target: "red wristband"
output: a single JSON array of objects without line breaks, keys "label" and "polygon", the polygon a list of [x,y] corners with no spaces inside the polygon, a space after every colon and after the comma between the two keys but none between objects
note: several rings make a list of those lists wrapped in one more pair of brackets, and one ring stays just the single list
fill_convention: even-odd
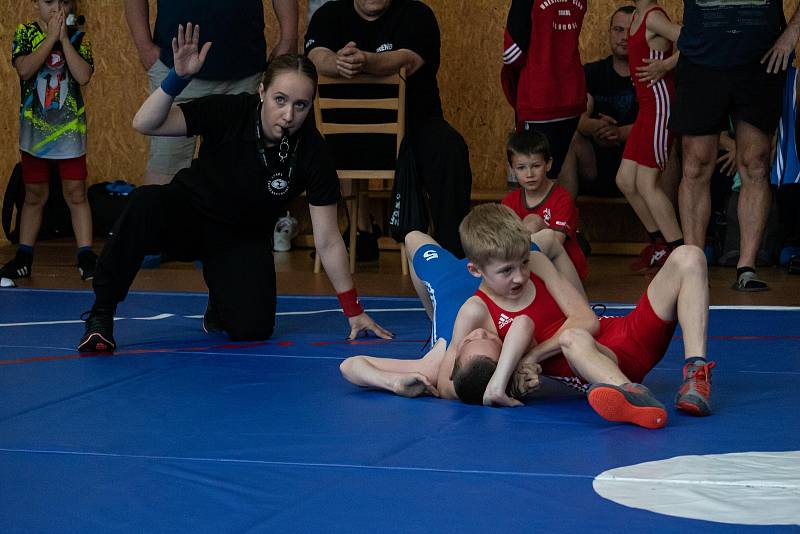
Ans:
[{"label": "red wristband", "polygon": [[358,299],[358,297],[355,287],[353,289],[343,292],[337,294],[341,306],[344,313],[347,317],[353,317],[363,313],[364,309]]}]

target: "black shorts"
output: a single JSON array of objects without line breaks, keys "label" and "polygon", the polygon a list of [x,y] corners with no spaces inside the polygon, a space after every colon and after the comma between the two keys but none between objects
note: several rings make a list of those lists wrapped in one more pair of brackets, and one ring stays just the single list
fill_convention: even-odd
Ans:
[{"label": "black shorts", "polygon": [[774,132],[781,114],[781,105],[786,73],[768,74],[765,66],[757,62],[725,69],[712,69],[692,62],[681,56],[676,69],[676,96],[668,127],[676,134],[697,135],[713,135],[729,128],[729,117],[749,123],[771,136]]},{"label": "black shorts", "polygon": [[548,139],[553,162],[550,170],[547,174],[548,178],[557,179],[566,156],[574,134],[577,129],[579,117],[575,117],[567,119],[549,122],[538,122],[526,121],[524,124],[525,130],[535,130],[541,132]]},{"label": "black shorts", "polygon": [[593,180],[579,175],[579,194],[600,197],[622,197],[623,195],[616,184],[616,175],[620,166],[624,149],[624,145],[611,147],[604,147],[599,145],[590,138],[590,142],[594,151],[596,166],[596,175]]}]

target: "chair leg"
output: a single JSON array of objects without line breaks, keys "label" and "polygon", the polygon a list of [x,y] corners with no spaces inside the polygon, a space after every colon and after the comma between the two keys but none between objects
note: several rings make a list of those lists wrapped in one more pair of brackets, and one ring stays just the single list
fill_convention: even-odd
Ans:
[{"label": "chair leg", "polygon": [[407,258],[404,243],[400,243],[400,252],[401,270],[403,275],[409,275],[408,261]]}]

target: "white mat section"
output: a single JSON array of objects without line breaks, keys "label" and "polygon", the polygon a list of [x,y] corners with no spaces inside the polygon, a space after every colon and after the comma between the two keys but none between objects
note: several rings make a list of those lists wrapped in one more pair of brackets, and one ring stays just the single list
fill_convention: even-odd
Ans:
[{"label": "white mat section", "polygon": [[683,456],[612,469],[598,475],[593,482],[594,489],[600,496],[625,506],[647,510],[666,515],[734,524],[761,525],[787,525],[800,524],[800,451],[752,452],[697,456]]}]

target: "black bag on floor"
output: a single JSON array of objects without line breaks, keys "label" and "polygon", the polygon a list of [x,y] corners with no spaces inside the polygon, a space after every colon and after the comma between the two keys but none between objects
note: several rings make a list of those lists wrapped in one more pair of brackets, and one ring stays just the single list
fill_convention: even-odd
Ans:
[{"label": "black bag on floor", "polygon": [[[43,207],[42,222],[37,240],[43,240],[59,238],[73,235],[70,212],[63,195],[60,178],[54,168],[50,176],[48,199]],[[19,236],[22,208],[25,197],[25,189],[23,180],[21,163],[17,163],[11,173],[3,199],[2,212],[2,226],[8,240],[15,244],[19,243]]]},{"label": "black bag on floor", "polygon": [[115,223],[124,210],[128,203],[130,193],[135,189],[134,185],[122,180],[117,180],[113,182],[100,182],[89,187],[87,194],[91,209],[93,224],[93,232],[95,236],[106,237],[110,235]]},{"label": "black bag on floor", "polygon": [[401,144],[398,156],[392,192],[392,203],[393,207],[389,223],[390,235],[398,242],[402,242],[408,233],[415,230],[427,232],[429,225],[429,218],[425,196],[418,178],[414,156],[408,140],[404,139]]}]

